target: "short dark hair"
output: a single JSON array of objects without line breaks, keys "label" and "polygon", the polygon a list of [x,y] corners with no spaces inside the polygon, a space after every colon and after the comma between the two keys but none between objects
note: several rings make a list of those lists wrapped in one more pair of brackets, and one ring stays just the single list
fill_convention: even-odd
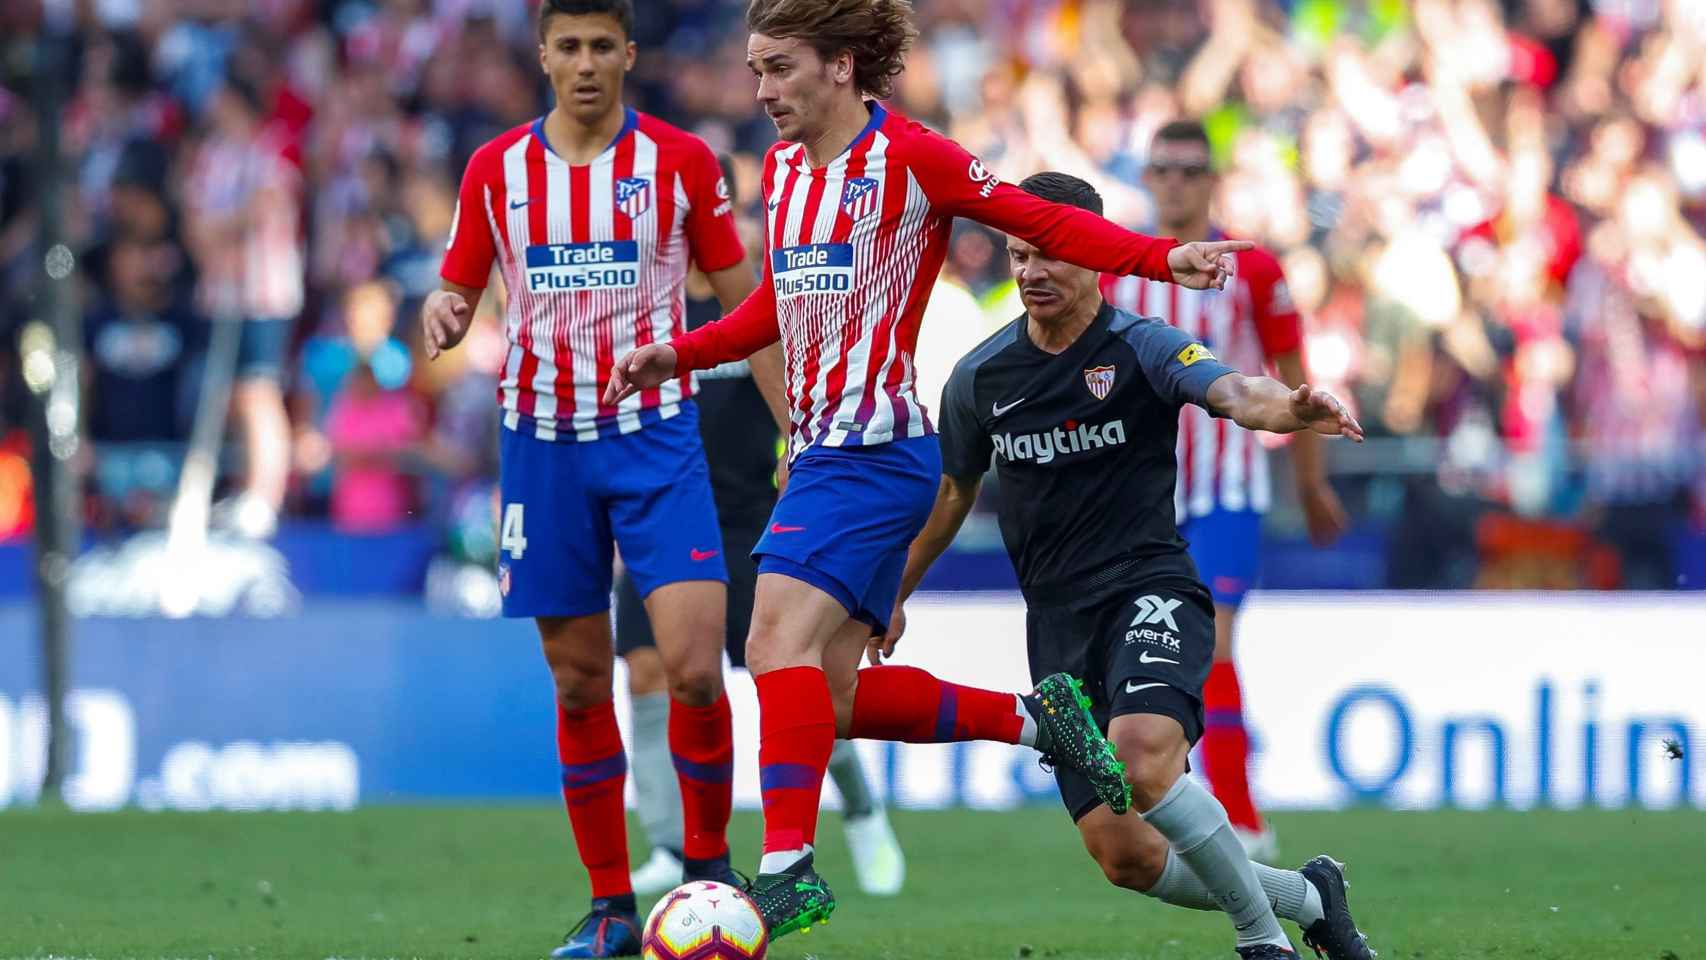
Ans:
[{"label": "short dark hair", "polygon": [[853,57],[855,85],[861,93],[883,100],[893,93],[894,79],[904,70],[906,53],[918,34],[912,23],[912,0],[750,0],[745,18],[749,31],[778,39],[798,39],[807,43],[826,61],[847,50]]},{"label": "short dark hair", "polygon": [[1104,208],[1103,199],[1090,183],[1072,175],[1054,171],[1046,171],[1029,176],[1017,185],[1020,189],[1042,199],[1083,209],[1099,215],[1103,214]]},{"label": "short dark hair", "polygon": [[1199,143],[1206,149],[1213,149],[1205,127],[1199,120],[1175,120],[1164,125],[1155,132],[1153,142]]},{"label": "short dark hair", "polygon": [[538,11],[537,24],[540,43],[545,42],[549,20],[559,14],[575,16],[605,14],[617,20],[625,37],[633,37],[635,16],[631,0],[541,0]]}]

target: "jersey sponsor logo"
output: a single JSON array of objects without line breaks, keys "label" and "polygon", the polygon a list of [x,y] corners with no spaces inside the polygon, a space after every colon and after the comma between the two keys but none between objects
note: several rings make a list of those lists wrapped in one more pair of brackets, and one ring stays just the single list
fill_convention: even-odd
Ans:
[{"label": "jersey sponsor logo", "polygon": [[639,177],[617,178],[615,185],[615,204],[617,209],[631,220],[637,218],[648,210],[652,203],[652,187],[650,179]]},{"label": "jersey sponsor logo", "polygon": [[1171,613],[1184,603],[1181,599],[1164,599],[1155,595],[1145,595],[1132,602],[1139,609],[1137,614],[1128,626],[1135,627],[1147,624],[1157,624],[1164,623],[1171,631],[1180,629]]},{"label": "jersey sponsor logo", "polygon": [[780,248],[772,251],[772,270],[776,295],[779,300],[813,294],[845,294],[851,291],[853,276],[853,246],[847,243],[822,243]]},{"label": "jersey sponsor logo", "polygon": [[1181,641],[1173,632],[1165,630],[1159,630],[1149,627],[1127,629],[1124,639],[1126,645],[1141,643],[1160,647],[1170,652],[1177,653],[1181,651]]},{"label": "jersey sponsor logo", "polygon": [[1060,454],[1077,453],[1125,444],[1128,438],[1122,420],[1114,420],[1101,424],[1068,424],[1045,433],[992,435],[992,440],[996,453],[1009,462],[1033,461],[1042,464],[1049,464]]},{"label": "jersey sponsor logo", "polygon": [[1001,181],[978,159],[974,157],[970,162],[968,169],[968,177],[972,182],[984,184],[979,191],[980,198],[986,199],[992,194]]},{"label": "jersey sponsor logo", "polygon": [[1200,343],[1193,343],[1188,345],[1176,355],[1182,366],[1188,366],[1205,359],[1211,360],[1216,359],[1210,350],[1204,345]]},{"label": "jersey sponsor logo", "polygon": [[565,292],[631,288],[638,285],[638,243],[634,240],[560,244],[538,244],[527,246],[525,278],[529,292]]},{"label": "jersey sponsor logo", "polygon": [[715,192],[718,199],[726,201],[731,199],[731,191],[727,181],[726,177],[719,176],[715,186]]},{"label": "jersey sponsor logo", "polygon": [[851,220],[859,220],[877,210],[881,199],[878,182],[875,178],[860,177],[847,180],[844,186],[841,201],[841,209]]},{"label": "jersey sponsor logo", "polygon": [[1113,364],[1086,368],[1083,372],[1086,385],[1093,396],[1100,400],[1105,400],[1111,391],[1115,380],[1116,368]]}]

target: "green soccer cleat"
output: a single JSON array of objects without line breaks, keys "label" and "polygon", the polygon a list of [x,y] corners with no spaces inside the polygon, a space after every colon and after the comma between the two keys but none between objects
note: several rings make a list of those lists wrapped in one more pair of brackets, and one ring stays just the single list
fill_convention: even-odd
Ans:
[{"label": "green soccer cleat", "polygon": [[827,923],[836,906],[834,895],[813,867],[813,855],[808,853],[783,872],[772,874],[760,873],[747,889],[748,896],[759,909],[771,940],[799,931],[809,931],[814,924]]},{"label": "green soccer cleat", "polygon": [[1036,748],[1044,757],[1045,764],[1066,766],[1087,778],[1102,801],[1116,814],[1124,814],[1131,806],[1131,789],[1125,778],[1125,769],[1091,714],[1091,703],[1078,680],[1064,673],[1056,673],[1041,679],[1033,693],[1020,698],[1037,723],[1038,732]]}]

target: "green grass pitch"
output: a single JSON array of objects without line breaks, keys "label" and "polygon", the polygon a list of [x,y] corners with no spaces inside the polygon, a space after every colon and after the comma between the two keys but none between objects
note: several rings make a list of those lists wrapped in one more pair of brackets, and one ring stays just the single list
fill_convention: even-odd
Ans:
[{"label": "green grass pitch", "polygon": [[[369,808],[349,814],[70,814],[27,811],[0,813],[0,958],[504,958],[542,957],[583,909],[586,893],[561,810],[541,807]],[[1706,914],[1698,898],[1706,872],[1706,814],[1611,811],[1394,813],[1367,811],[1276,816],[1284,851],[1292,860],[1328,851],[1350,863],[1352,906],[1384,960],[1706,960]],[[910,860],[906,893],[897,900],[871,900],[857,894],[834,814],[824,815],[820,864],[842,901],[834,923],[778,942],[770,955],[781,960],[1045,960],[1174,960],[1231,957],[1229,927],[1219,915],[1178,910],[1105,885],[1060,810],[1036,808],[1010,813],[900,813],[894,819]],[[733,826],[738,862],[755,859],[758,819],[739,813]]]}]

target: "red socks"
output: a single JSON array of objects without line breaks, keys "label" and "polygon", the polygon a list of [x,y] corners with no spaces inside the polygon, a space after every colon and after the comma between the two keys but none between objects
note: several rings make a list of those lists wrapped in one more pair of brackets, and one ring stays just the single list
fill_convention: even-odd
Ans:
[{"label": "red socks", "polygon": [[728,852],[726,832],[731,810],[733,758],[731,712],[725,695],[712,704],[700,708],[672,700],[668,726],[668,742],[679,781],[683,808],[684,843],[683,853],[689,860],[703,860],[725,856]]},{"label": "red socks", "polygon": [[589,874],[594,899],[631,895],[623,793],[627,764],[612,701],[594,706],[571,711],[558,704],[558,750],[562,768],[562,791],[579,856]]},{"label": "red socks", "polygon": [[1213,793],[1226,809],[1229,820],[1234,826],[1251,831],[1259,831],[1264,827],[1250,795],[1248,779],[1248,740],[1242,716],[1241,692],[1235,665],[1230,661],[1215,661],[1204,689],[1205,727],[1201,743],[1202,756]]},{"label": "red socks", "polygon": [[917,743],[935,743],[986,740],[1018,744],[1025,719],[1015,695],[962,686],[942,681],[922,669],[904,666],[878,666],[860,670],[849,737]]},{"label": "red socks", "polygon": [[824,672],[817,667],[801,666],[772,671],[755,677],[760,710],[760,780],[765,821],[764,853],[798,850],[814,842],[822,784],[836,735],[834,709]]}]

